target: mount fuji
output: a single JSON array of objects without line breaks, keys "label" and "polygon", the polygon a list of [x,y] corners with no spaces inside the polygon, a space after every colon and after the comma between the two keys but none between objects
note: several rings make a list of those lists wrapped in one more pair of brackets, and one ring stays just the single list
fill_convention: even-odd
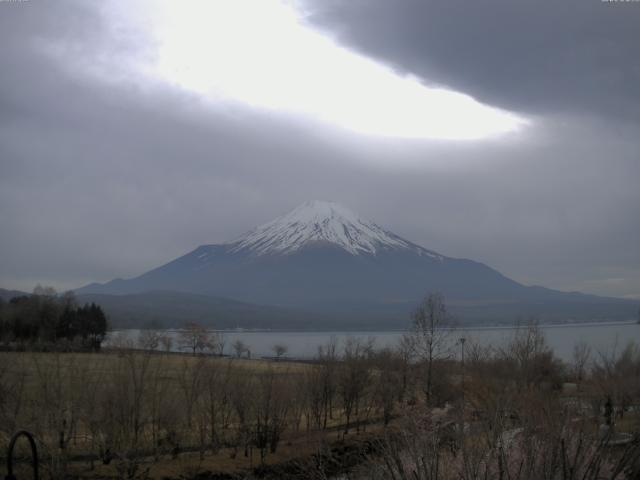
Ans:
[{"label": "mount fuji", "polygon": [[[78,290],[81,295],[100,295],[101,301],[109,309],[109,297],[126,295],[139,297],[146,292],[171,292],[174,297],[189,302],[188,295],[209,296],[278,309],[282,312],[298,312],[300,327],[317,328],[341,325],[356,327],[405,326],[411,309],[427,292],[440,291],[455,315],[462,321],[513,322],[517,317],[535,316],[542,320],[617,320],[633,318],[636,306],[631,302],[576,293],[567,293],[534,286],[525,286],[478,262],[448,257],[422,247],[402,238],[336,203],[320,201],[310,201],[228,243],[201,246],[181,257],[132,279],[116,279],[104,284],[91,284]],[[260,326],[258,322],[246,321],[244,326]]]}]

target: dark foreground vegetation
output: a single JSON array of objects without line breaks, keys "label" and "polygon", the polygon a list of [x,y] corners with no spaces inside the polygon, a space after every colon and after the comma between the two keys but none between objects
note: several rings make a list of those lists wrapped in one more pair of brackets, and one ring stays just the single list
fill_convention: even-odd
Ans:
[{"label": "dark foreground vegetation", "polygon": [[586,344],[577,346],[572,363],[563,363],[553,356],[540,330],[534,326],[523,327],[503,349],[487,348],[455,338],[456,334],[442,328],[447,316],[441,298],[431,296],[417,309],[412,330],[396,349],[376,349],[372,342],[354,338],[341,345],[332,342],[320,349],[314,362],[267,361],[202,354],[194,347],[189,354],[167,353],[148,331],[139,341],[149,349],[142,351],[124,343],[98,353],[18,352],[0,353],[0,452],[4,452],[11,433],[23,427],[35,434],[40,450],[44,478],[80,477],[137,479],[156,478],[445,479],[589,480],[640,478],[640,349],[634,344],[607,352],[591,352]]},{"label": "dark foreground vegetation", "polygon": [[95,304],[78,305],[74,295],[70,292],[60,296],[52,288],[36,287],[33,294],[14,297],[7,302],[0,298],[0,341],[4,349],[23,350],[48,350],[52,349],[73,350],[98,350],[107,333],[107,319],[101,307]]}]

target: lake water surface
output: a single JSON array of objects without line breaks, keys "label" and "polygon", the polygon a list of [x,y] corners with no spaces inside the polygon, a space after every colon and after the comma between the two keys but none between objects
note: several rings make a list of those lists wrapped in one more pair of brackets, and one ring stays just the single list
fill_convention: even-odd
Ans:
[{"label": "lake water surface", "polygon": [[[393,346],[397,344],[404,332],[398,331],[351,332],[339,331],[328,332],[264,331],[224,331],[225,345],[225,354],[233,354],[231,344],[239,339],[250,348],[252,357],[273,356],[272,347],[276,344],[283,344],[288,348],[288,357],[301,358],[311,358],[316,354],[319,346],[326,345],[334,336],[342,345],[347,337],[373,338],[377,347]],[[640,344],[640,324],[630,323],[599,323],[595,324],[543,325],[541,327],[548,343],[558,357],[564,360],[570,360],[575,345],[580,342],[584,342],[591,346],[594,353],[603,352],[610,352],[614,349],[621,350],[630,340]],[[469,341],[477,342],[483,345],[502,346],[512,339],[516,331],[516,327],[480,327],[478,328],[461,328],[451,332],[450,337],[452,342],[464,336]],[[135,339],[140,331],[128,330],[113,333]],[[174,337],[174,348],[177,349],[177,341],[178,331],[169,329],[168,333]]]}]

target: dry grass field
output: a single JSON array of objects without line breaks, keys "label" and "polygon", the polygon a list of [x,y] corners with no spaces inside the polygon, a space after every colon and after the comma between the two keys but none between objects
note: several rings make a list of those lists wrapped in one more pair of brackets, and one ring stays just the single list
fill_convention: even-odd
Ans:
[{"label": "dry grass field", "polygon": [[[156,353],[126,350],[99,353],[0,352],[0,450],[5,451],[11,432],[24,428],[36,435],[47,475],[55,477],[63,472],[92,477],[178,477],[186,472],[208,471],[233,473],[247,471],[259,465],[277,464],[317,453],[321,446],[344,438],[345,414],[336,397],[334,405],[321,405],[322,398],[311,398],[316,387],[320,386],[322,367],[313,364],[282,361]],[[364,423],[357,427],[358,434],[379,429],[379,417],[371,397],[349,421]],[[336,383],[331,394],[338,397]]]}]

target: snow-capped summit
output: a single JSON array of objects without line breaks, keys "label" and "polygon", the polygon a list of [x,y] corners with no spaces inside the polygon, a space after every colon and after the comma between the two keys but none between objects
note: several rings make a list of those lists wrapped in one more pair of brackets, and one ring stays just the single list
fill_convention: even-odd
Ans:
[{"label": "snow-capped summit", "polygon": [[374,255],[382,249],[402,249],[421,250],[421,253],[433,254],[387,231],[370,221],[362,218],[350,209],[336,203],[324,201],[307,201],[286,214],[258,227],[232,242],[232,251],[236,252],[246,250],[258,255],[271,254],[286,254],[295,252],[306,246],[322,243],[340,247],[353,255],[366,254]]}]

